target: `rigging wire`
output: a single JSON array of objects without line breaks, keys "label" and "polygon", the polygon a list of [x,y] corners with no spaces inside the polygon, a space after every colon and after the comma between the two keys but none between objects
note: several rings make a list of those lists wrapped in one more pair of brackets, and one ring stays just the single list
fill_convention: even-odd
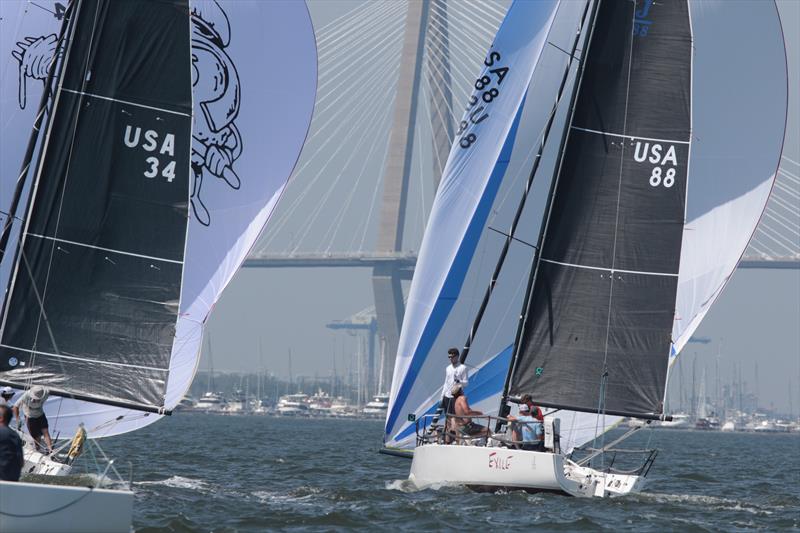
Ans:
[{"label": "rigging wire", "polygon": [[[350,190],[346,200],[332,221],[328,229],[322,237],[322,243],[328,243],[326,252],[330,251],[334,243],[341,226],[343,219],[348,212],[356,191],[357,191],[367,165],[378,141],[381,137],[378,133],[386,123],[392,110],[390,105],[384,105],[382,110],[376,120],[370,122],[371,129],[362,131],[359,141],[353,148],[351,156],[342,168],[337,178],[341,177],[355,154],[359,154],[363,159],[360,171],[353,185]],[[369,150],[364,154],[361,150],[361,146],[366,142],[371,139]]]},{"label": "rigging wire", "polygon": [[[302,233],[296,245],[290,252],[295,254],[299,248],[302,241],[308,234],[317,218],[330,197],[336,186],[341,179],[343,172],[340,172],[336,177],[323,195],[317,206],[312,212],[311,216],[307,219],[305,229]],[[360,132],[362,124],[374,118],[383,107],[379,105],[372,105],[373,109],[368,113],[362,113],[355,124],[351,128],[349,132],[341,141],[340,148],[347,145],[347,141],[355,135]],[[345,163],[344,167],[345,169],[356,154],[356,151],[351,151]],[[384,78],[384,82],[393,80]],[[321,171],[318,176],[322,175]],[[384,85],[391,85],[384,83]]]},{"label": "rigging wire", "polygon": [[[472,71],[473,67],[467,66],[466,62],[458,55],[454,56],[452,52],[449,52],[448,55],[450,59],[449,68],[451,73],[455,73],[463,83],[461,86],[459,81],[459,87],[471,87],[474,81],[470,81],[470,76],[466,72]],[[446,43],[442,40],[443,36],[441,36],[435,31],[430,31],[427,36],[430,38],[431,45],[436,45],[441,56],[445,55],[445,50],[450,50]],[[444,64],[440,61],[441,66],[445,68]]]},{"label": "rigging wire", "polygon": [[[285,209],[272,225],[264,243],[264,248],[268,247],[281,232],[281,230],[291,218],[293,213],[300,206],[302,201],[326,169],[327,164],[322,166],[313,178],[308,182],[300,193]],[[323,153],[322,149],[334,140],[340,140],[337,136],[340,130],[351,125],[346,121],[342,119],[333,131],[329,133],[320,146],[315,148],[315,153]],[[376,72],[372,79],[382,81],[393,79],[387,75],[396,69],[393,61],[386,61],[380,70]],[[356,103],[363,102],[367,94],[376,94],[366,82],[349,95]],[[299,187],[301,180],[297,179],[302,175],[302,172],[316,159],[308,158],[294,175],[296,179],[290,180],[289,184],[296,183]],[[312,137],[314,137],[336,118],[349,109],[343,106],[337,110],[324,126],[320,127]],[[328,162],[344,148],[344,143],[340,143],[332,155],[328,156]],[[380,62],[375,64],[380,66]]]},{"label": "rigging wire", "polygon": [[351,20],[361,15],[361,14],[379,4],[377,1],[372,3],[364,3],[356,6],[352,9],[322,26],[317,31],[317,42],[318,46],[323,42],[329,38],[329,34],[333,35],[337,31],[342,28],[346,27],[349,23],[346,19]]},{"label": "rigging wire", "polygon": [[[486,42],[479,42],[473,37],[475,34],[471,29],[465,26],[468,19],[464,19],[454,18],[447,27],[453,35],[465,45],[465,49],[469,50],[473,50],[477,49],[477,52],[482,54],[488,47]],[[442,10],[442,8],[437,5],[433,5],[431,10],[436,10],[440,16],[447,16],[446,12]]]},{"label": "rigging wire", "polygon": [[[434,165],[434,172],[443,173],[445,168],[447,158],[447,154],[444,154],[444,163],[442,157],[435,142],[436,130],[434,123],[435,120],[440,123],[446,135],[448,132],[448,127],[447,119],[441,115],[438,111],[434,115],[431,111],[429,102],[432,98],[430,86],[431,84],[430,80],[426,77],[421,84],[421,91],[423,95],[423,108],[426,112],[425,114],[428,118],[427,124],[429,128],[432,143],[433,147],[432,152],[432,157]],[[448,135],[448,145],[452,144],[452,136]],[[425,212],[425,220],[427,220],[429,212]]]},{"label": "rigging wire", "polygon": [[[366,170],[368,162],[372,161],[372,156],[376,147],[379,145],[384,146],[384,154],[380,168],[384,168],[385,164],[385,155],[388,151],[389,136],[391,132],[390,128],[380,127],[378,129],[383,131],[381,135],[375,135],[372,145],[368,153],[364,158],[363,164],[359,173],[356,183],[360,182]],[[377,122],[378,126],[383,126],[388,120],[389,113],[392,108],[392,103],[396,95],[396,88],[389,100],[389,104],[386,106],[387,114],[382,121]],[[358,226],[353,233],[352,237],[346,249],[352,250],[362,227]],[[363,220],[364,226],[369,224],[369,215]],[[375,190],[379,188],[380,180],[375,180],[376,185]],[[342,213],[348,212],[348,209],[343,209]],[[373,203],[376,195],[373,192]],[[371,213],[372,203],[369,212]]]}]

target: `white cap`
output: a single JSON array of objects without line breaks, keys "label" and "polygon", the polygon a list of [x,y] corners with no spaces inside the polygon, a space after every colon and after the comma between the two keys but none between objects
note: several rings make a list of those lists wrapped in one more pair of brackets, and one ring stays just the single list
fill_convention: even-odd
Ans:
[{"label": "white cap", "polygon": [[0,394],[5,395],[12,395],[14,394],[14,390],[9,386],[6,386],[1,389],[0,390]]}]

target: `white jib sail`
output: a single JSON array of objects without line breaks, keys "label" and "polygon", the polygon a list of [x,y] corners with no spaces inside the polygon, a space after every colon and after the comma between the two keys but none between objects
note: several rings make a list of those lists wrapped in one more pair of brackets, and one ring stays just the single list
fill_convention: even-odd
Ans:
[{"label": "white jib sail", "polygon": [[[459,294],[509,160],[523,101],[536,65],[539,61],[559,5],[558,0],[536,2],[515,2],[510,8],[487,55],[453,145],[431,211],[411,286],[396,360],[384,438],[386,446],[407,447],[413,444],[413,424],[407,420],[409,414],[420,416],[430,410],[430,404],[440,399],[446,361],[445,354],[431,351]],[[489,354],[482,359],[470,358],[473,375],[480,372],[484,366],[497,367],[508,351],[504,350],[493,356]],[[485,388],[494,397],[501,390],[508,364],[504,371],[490,373],[499,376]],[[457,345],[464,340],[470,322],[466,322],[449,344]]]},{"label": "white jib sail", "polygon": [[[204,323],[218,298],[244,260],[268,220],[297,161],[309,127],[316,94],[317,56],[313,28],[305,2],[286,0],[191,0],[192,28],[193,75],[195,119],[192,148],[193,190],[191,196],[190,221],[180,311],[172,353],[165,403],[167,410],[176,406],[188,390],[199,363]],[[61,12],[53,0],[37,2],[3,2],[0,41],[0,68],[4,69],[0,99],[4,148],[2,164],[2,202],[11,195],[22,156],[41,92],[40,64],[54,51],[49,35],[57,34]],[[52,433],[71,435],[79,423],[84,423],[91,437],[109,436],[137,429],[161,418],[136,411],[53,397],[46,406]],[[16,43],[26,43],[22,50]]]}]

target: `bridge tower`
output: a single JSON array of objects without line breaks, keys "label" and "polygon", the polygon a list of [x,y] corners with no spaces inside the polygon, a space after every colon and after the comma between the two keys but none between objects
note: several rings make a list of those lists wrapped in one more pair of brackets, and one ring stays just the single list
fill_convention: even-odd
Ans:
[{"label": "bridge tower", "polygon": [[[447,36],[446,0],[411,0],[409,4],[403,44],[397,94],[395,98],[393,121],[383,178],[384,185],[376,247],[378,253],[395,253],[403,251],[403,237],[408,189],[413,154],[414,136],[419,100],[426,36],[429,25],[435,25],[440,35]],[[372,278],[378,334],[385,343],[386,361],[380,366],[390,374],[393,369],[404,312],[404,302],[401,280],[408,277],[408,271],[392,261],[374,266]],[[429,86],[439,88],[444,98],[430,97],[429,105],[432,112],[446,118],[450,100],[450,69],[430,67],[427,71]],[[437,187],[443,164],[449,152],[452,135],[452,123],[448,120],[436,121],[432,142],[438,156],[434,158],[433,179]],[[448,65],[447,56],[447,38],[436,46],[445,57],[444,65]],[[391,379],[380,379],[384,383],[389,383]]]}]

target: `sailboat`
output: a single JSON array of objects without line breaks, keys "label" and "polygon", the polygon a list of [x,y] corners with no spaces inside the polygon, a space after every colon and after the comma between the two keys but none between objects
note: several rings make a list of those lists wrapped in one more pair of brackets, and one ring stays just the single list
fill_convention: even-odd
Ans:
[{"label": "sailboat", "polygon": [[[0,325],[0,382],[21,391],[37,384],[51,390],[45,409],[53,438],[81,431],[90,439],[133,431],[168,415],[188,391],[199,361],[203,327],[213,305],[246,256],[272,212],[299,155],[310,121],[316,92],[316,48],[306,4],[286,1],[264,4],[220,3],[213,0],[145,0],[135,3],[104,0],[75,0],[66,7],[57,2],[3,2],[3,68],[20,76],[3,76],[4,156],[0,163],[3,211],[0,274],[6,288]],[[99,488],[87,493],[47,484],[3,483],[0,504],[1,530],[129,531],[133,498],[130,490],[114,491],[110,501]],[[258,49],[291,42],[293,59],[287,84],[269,89]],[[34,132],[26,150],[18,132],[35,120]],[[245,142],[266,135],[276,141],[247,151]],[[280,117],[270,113],[269,97],[283,101]],[[41,91],[39,109],[27,104]],[[15,207],[25,203],[24,215]]]},{"label": "sailboat", "polygon": [[[6,253],[11,225],[23,188],[19,182],[0,241],[4,257],[14,260],[4,300],[0,333],[0,381],[19,389],[45,384],[53,395],[159,412],[178,308],[187,228],[186,200],[189,183],[188,160],[192,121],[191,79],[188,70],[175,68],[190,63],[188,3],[151,1],[148,5],[81,0],[71,5],[66,14],[60,54],[51,63],[46,89],[54,83],[52,103],[44,91],[39,117],[51,103],[47,124],[40,139],[36,123],[29,147],[39,143],[39,159],[31,166],[32,149],[27,152],[21,175],[33,168],[27,211],[14,254]],[[61,527],[78,531],[123,531],[130,527],[133,495],[128,487],[99,496],[84,487],[75,494],[63,486],[4,483],[0,515],[4,530],[29,530]],[[170,34],[176,41],[152,53],[151,48]],[[96,516],[93,508],[102,506],[105,514]],[[24,501],[36,501],[34,509]]]},{"label": "sailboat", "polygon": [[[643,450],[643,461],[635,470],[614,470],[615,445],[640,429],[635,428],[606,445],[604,433],[626,416],[647,421],[667,419],[663,407],[669,368],[729,279],[763,212],[778,166],[786,119],[786,60],[776,7],[772,2],[707,3],[598,0],[587,2],[513,2],[484,61],[457,133],[428,222],[411,287],[399,345],[384,436],[384,453],[413,455],[409,480],[419,489],[449,484],[555,492],[582,497],[617,496],[641,490],[657,451]],[[476,436],[462,435],[440,420],[444,355],[456,336],[467,338],[460,356],[470,371],[466,393],[470,405],[486,414],[468,417],[486,429]],[[515,435],[509,418],[525,394],[545,410],[543,448],[531,450]],[[757,108],[757,116],[722,126],[732,112]],[[741,34],[770,35],[756,49],[742,46]],[[528,177],[523,186],[513,181],[512,169]],[[501,210],[507,209],[510,226],[502,226]],[[722,73],[718,65],[733,62],[737,67]],[[740,83],[743,73],[760,83]]]}]

